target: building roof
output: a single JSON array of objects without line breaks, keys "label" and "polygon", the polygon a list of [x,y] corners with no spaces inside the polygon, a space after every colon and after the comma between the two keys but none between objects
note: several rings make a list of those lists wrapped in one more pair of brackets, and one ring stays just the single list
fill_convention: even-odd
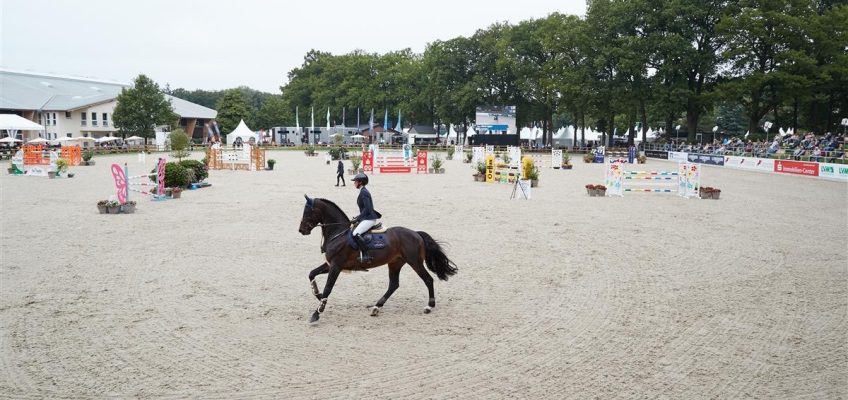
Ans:
[{"label": "building roof", "polygon": [[[122,89],[131,87],[132,84],[91,79],[26,72],[22,72],[0,69],[0,109],[23,110],[70,111],[113,100],[120,94]],[[171,96],[164,95],[170,100],[175,113],[184,118],[193,118],[214,119],[218,113],[214,110]]]},{"label": "building roof", "polygon": [[408,133],[417,134],[426,134],[437,135],[437,131],[436,130],[433,126],[427,125],[414,125],[409,131]]}]

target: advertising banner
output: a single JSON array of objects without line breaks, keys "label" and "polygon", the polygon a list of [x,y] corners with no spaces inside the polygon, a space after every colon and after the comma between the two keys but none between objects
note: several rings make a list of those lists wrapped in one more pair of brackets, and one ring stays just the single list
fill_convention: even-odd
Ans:
[{"label": "advertising banner", "polygon": [[724,166],[729,168],[749,170],[756,170],[766,172],[774,172],[774,161],[776,160],[749,157],[729,156],[725,156]]},{"label": "advertising banner", "polygon": [[472,167],[476,168],[479,162],[484,162],[485,152],[484,154],[485,150],[483,147],[473,147],[472,150]]},{"label": "advertising banner", "polygon": [[681,162],[688,162],[688,153],[682,152],[668,152],[668,159],[671,160]]},{"label": "advertising banner", "polygon": [[688,162],[694,162],[704,164],[720,166],[724,166],[724,155],[694,154],[688,154]]},{"label": "advertising banner", "polygon": [[774,160],[774,172],[810,176],[819,176],[819,165],[815,162],[804,162],[789,160]]},{"label": "advertising banner", "polygon": [[669,152],[667,151],[653,150],[645,150],[645,154],[647,157],[654,158],[665,159],[669,159]]},{"label": "advertising banner", "polygon": [[[373,154],[369,151],[367,151],[362,153],[362,168],[364,172],[368,173],[372,173],[373,171]],[[355,174],[358,171],[354,171]]]},{"label": "advertising banner", "polygon": [[486,168],[486,172],[485,177],[487,183],[490,183],[494,182],[494,166],[495,158],[493,154],[488,154],[490,155],[486,155],[485,164]]},{"label": "advertising banner", "polygon": [[837,179],[843,181],[848,181],[848,165],[842,164],[819,163],[819,177],[824,178],[833,179]]},{"label": "advertising banner", "polygon": [[419,150],[417,156],[417,173],[428,173],[428,152]]}]

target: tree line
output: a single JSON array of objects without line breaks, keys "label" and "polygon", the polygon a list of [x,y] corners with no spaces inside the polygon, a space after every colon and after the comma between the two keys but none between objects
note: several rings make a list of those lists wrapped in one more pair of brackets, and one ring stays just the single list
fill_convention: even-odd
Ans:
[{"label": "tree line", "polygon": [[380,54],[359,51],[338,55],[312,50],[305,55],[303,64],[289,72],[278,96],[241,88],[218,92],[174,90],[173,95],[217,109],[222,130],[235,126],[242,117],[253,127],[293,126],[295,107],[299,107],[301,127],[310,107],[316,107],[316,125],[323,125],[327,107],[331,108],[333,124],[356,125],[356,109],[362,110],[363,122],[372,108],[379,119],[387,108],[395,121],[401,109],[404,123],[468,125],[473,122],[477,105],[517,105],[519,126],[537,124],[544,129],[547,143],[554,129],[567,123],[627,136],[631,143],[637,133],[644,137],[649,126],[684,133],[693,142],[698,132],[710,131],[715,124],[723,133],[763,135],[762,122],[769,120],[777,126],[817,132],[836,131],[848,105],[848,6],[844,1],[828,0],[587,0],[586,17],[553,13],[544,18],[527,20],[514,24],[498,23],[477,31],[474,35],[429,43],[421,55],[406,49]]}]

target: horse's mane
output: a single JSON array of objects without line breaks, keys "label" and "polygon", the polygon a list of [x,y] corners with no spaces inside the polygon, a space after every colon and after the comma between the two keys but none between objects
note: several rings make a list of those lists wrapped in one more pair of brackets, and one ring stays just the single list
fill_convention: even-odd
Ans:
[{"label": "horse's mane", "polygon": [[344,220],[349,220],[349,219],[344,211],[337,205],[333,202],[327,199],[319,198],[315,200],[320,200],[336,210],[346,219]]}]

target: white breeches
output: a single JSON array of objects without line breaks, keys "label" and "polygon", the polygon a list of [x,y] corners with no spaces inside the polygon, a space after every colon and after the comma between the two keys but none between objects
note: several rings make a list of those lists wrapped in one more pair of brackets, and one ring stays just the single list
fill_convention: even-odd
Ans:
[{"label": "white breeches", "polygon": [[364,220],[359,222],[359,223],[356,227],[353,232],[353,235],[360,235],[364,233],[376,224],[377,220]]}]

